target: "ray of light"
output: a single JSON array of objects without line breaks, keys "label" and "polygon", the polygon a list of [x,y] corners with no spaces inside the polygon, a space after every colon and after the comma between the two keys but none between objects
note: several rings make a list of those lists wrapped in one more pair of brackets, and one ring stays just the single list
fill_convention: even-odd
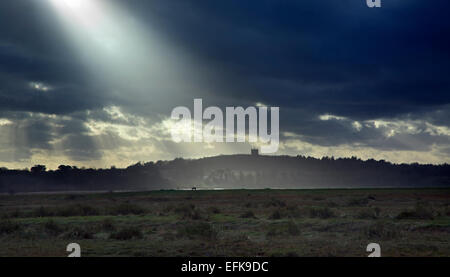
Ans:
[{"label": "ray of light", "polygon": [[111,1],[95,0],[49,0],[64,25],[64,29],[72,43],[76,52],[80,55],[85,63],[89,65],[92,77],[109,84],[117,90],[129,94],[135,93],[143,95],[150,94],[154,97],[168,98],[171,92],[173,96],[184,93],[191,83],[200,83],[199,80],[194,81],[191,73],[195,71],[186,59],[147,25],[143,25],[134,17],[129,14],[126,10],[114,5]]},{"label": "ray of light", "polygon": [[[203,74],[198,70],[201,66],[195,65],[187,58],[149,26],[140,22],[125,9],[115,5],[112,1],[94,0],[48,0],[62,24],[64,34],[81,60],[86,66],[94,83],[107,88],[107,93],[134,106],[143,106],[150,113],[154,114],[153,110],[159,109],[158,117],[163,109],[169,116],[174,103],[180,103],[173,99],[182,99],[189,95],[189,91],[197,93],[202,87]],[[137,126],[136,128],[143,128],[141,133],[147,133],[146,128]],[[117,126],[116,130],[123,130],[124,128]],[[92,132],[92,136],[103,137]],[[102,126],[101,122],[96,126]]]}]

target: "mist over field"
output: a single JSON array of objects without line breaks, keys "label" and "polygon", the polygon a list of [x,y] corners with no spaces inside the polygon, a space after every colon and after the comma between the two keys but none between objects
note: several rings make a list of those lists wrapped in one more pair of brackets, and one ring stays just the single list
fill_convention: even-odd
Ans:
[{"label": "mist over field", "polygon": [[318,159],[307,157],[244,155],[231,155],[189,160],[179,158],[171,161],[163,161],[135,164],[123,169],[116,168],[104,169],[88,169],[62,165],[56,170],[46,170],[45,166],[41,165],[33,167],[29,171],[0,169],[0,192],[13,194],[17,192],[33,192],[82,191],[124,191],[172,189],[190,189],[194,187],[200,189],[258,189],[271,188],[278,189],[337,188],[356,188],[419,187],[423,188],[444,187],[450,187],[450,165],[393,164],[385,161],[377,161],[373,160],[363,161],[355,157],[347,159],[324,158]]}]

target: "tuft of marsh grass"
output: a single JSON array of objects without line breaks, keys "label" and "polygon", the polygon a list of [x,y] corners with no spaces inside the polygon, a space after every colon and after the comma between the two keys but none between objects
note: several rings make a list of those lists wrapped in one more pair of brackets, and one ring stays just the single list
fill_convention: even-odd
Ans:
[{"label": "tuft of marsh grass", "polygon": [[254,213],[252,213],[254,212],[250,210],[245,212],[239,217],[244,218],[253,218],[255,219],[256,217]]},{"label": "tuft of marsh grass", "polygon": [[107,211],[107,214],[112,215],[139,215],[144,214],[146,213],[146,209],[138,205],[129,203],[122,203],[118,205],[111,208]]},{"label": "tuft of marsh grass", "polygon": [[44,228],[46,232],[52,235],[59,235],[63,230],[63,228],[53,220],[49,220],[44,223]]},{"label": "tuft of marsh grass", "polygon": [[273,198],[268,202],[267,202],[265,206],[268,207],[286,207],[286,202],[285,202],[282,200],[277,199]]},{"label": "tuft of marsh grass", "polygon": [[300,230],[296,223],[294,221],[290,220],[289,221],[276,224],[269,225],[267,234],[266,234],[268,237],[285,236],[285,235],[296,236],[300,234]]},{"label": "tuft of marsh grass", "polygon": [[356,218],[363,219],[375,219],[379,218],[380,214],[380,210],[377,206],[376,208],[367,208],[360,210],[356,216]]},{"label": "tuft of marsh grass", "polygon": [[143,234],[141,230],[136,227],[127,227],[111,234],[109,238],[111,239],[120,240],[143,239]]},{"label": "tuft of marsh grass", "polygon": [[195,205],[191,204],[189,205],[182,205],[175,208],[174,207],[174,211],[176,214],[180,214],[183,218],[184,219],[188,219],[199,220],[203,218],[203,217],[198,209],[195,208]]},{"label": "tuft of marsh grass", "polygon": [[385,222],[377,222],[368,226],[363,229],[363,235],[370,239],[381,239],[385,240],[394,239],[400,236],[400,231],[398,227],[392,224],[389,224]]},{"label": "tuft of marsh grass", "polygon": [[72,228],[63,235],[63,238],[70,239],[93,239],[95,232],[93,231],[89,228],[78,226],[76,226]]},{"label": "tuft of marsh grass", "polygon": [[367,206],[367,205],[369,202],[369,198],[365,197],[367,198],[355,198],[351,199],[347,202],[347,206],[352,207],[363,206]]},{"label": "tuft of marsh grass", "polygon": [[209,212],[213,214],[217,214],[221,213],[220,209],[218,207],[212,206],[213,207],[209,207],[208,210]]},{"label": "tuft of marsh grass", "polygon": [[184,226],[183,226],[177,230],[177,235],[179,236],[191,238],[197,238],[208,239],[212,240],[217,239],[218,233],[218,232],[210,223],[206,222],[199,222],[195,223],[191,223]]},{"label": "tuft of marsh grass", "polygon": [[413,210],[405,210],[400,213],[396,218],[399,219],[413,219],[430,220],[434,219],[434,211],[432,207],[426,203],[424,203],[418,202]]},{"label": "tuft of marsh grass", "polygon": [[311,219],[312,218],[317,218],[326,219],[336,217],[336,215],[329,207],[317,208],[314,207],[309,209]]},{"label": "tuft of marsh grass", "polygon": [[101,229],[107,231],[115,231],[116,229],[116,227],[114,221],[110,218],[105,218],[101,223]]}]

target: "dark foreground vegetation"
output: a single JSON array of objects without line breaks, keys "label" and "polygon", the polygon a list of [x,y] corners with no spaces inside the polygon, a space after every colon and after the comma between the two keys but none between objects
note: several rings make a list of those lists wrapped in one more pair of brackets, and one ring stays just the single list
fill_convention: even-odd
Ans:
[{"label": "dark foreground vegetation", "polygon": [[38,165],[28,170],[16,170],[0,169],[0,193],[14,194],[20,192],[67,191],[97,191],[175,189],[197,187],[208,189],[217,188],[251,188],[256,189],[269,188],[324,188],[399,187],[450,187],[450,165],[393,164],[389,162],[371,160],[363,161],[357,158],[337,159],[325,157],[321,159],[316,159],[311,157],[231,155],[212,157],[194,160],[176,159],[172,161],[162,161],[136,164],[124,169],[113,168],[107,169],[88,169],[62,165],[56,170],[46,170],[45,165]]},{"label": "dark foreground vegetation", "polygon": [[27,195],[0,195],[0,256],[67,256],[66,245],[75,241],[81,245],[83,256],[367,256],[366,247],[368,243],[375,242],[380,243],[382,256],[450,256],[450,189],[395,189],[363,190],[245,190],[223,191],[159,191],[136,193],[72,194]]}]

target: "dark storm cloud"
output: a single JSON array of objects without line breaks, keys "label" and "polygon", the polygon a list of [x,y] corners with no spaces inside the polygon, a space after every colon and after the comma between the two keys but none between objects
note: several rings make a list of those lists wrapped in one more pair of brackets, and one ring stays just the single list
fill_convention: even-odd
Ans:
[{"label": "dark storm cloud", "polygon": [[[23,80],[17,80],[14,84],[8,85],[9,81],[3,82],[3,86],[0,90],[0,109],[3,111],[15,111],[38,112],[50,114],[69,114],[73,112],[91,109],[101,108],[108,102],[104,100],[102,96],[98,96],[95,88],[90,87],[82,87],[75,85],[64,85],[57,87],[47,84],[42,85],[51,87],[46,91],[42,91],[38,89],[33,89],[31,81],[27,82]],[[7,79],[4,77],[0,76],[0,80]]]},{"label": "dark storm cloud", "polygon": [[397,119],[421,118],[438,125],[449,126],[450,80],[450,23],[445,12],[450,6],[448,1],[393,1],[384,1],[382,9],[368,9],[363,1],[235,1],[153,1],[146,3],[139,1],[129,1],[129,7],[142,11],[142,16],[172,39],[225,76],[222,83],[216,85],[227,87],[229,102],[239,106],[259,102],[281,107],[281,129],[302,134],[302,138],[313,143],[332,146],[344,144],[359,143],[379,149],[426,151],[434,143],[448,143],[448,139],[424,134],[411,135],[410,140],[398,135],[394,138],[385,139],[385,130],[365,126],[360,132],[337,121],[319,121],[318,116],[325,113],[361,120],[382,118]]},{"label": "dark storm cloud", "polygon": [[[91,81],[86,70],[86,65],[81,62],[74,49],[63,30],[62,25],[51,9],[48,1],[16,0],[18,1],[1,1],[0,6],[0,110],[5,111],[9,110],[14,111],[39,112],[53,114],[69,114],[73,112],[102,107],[108,102],[104,87],[100,87]],[[52,91],[37,91],[30,87],[30,82],[39,82],[52,87]]]},{"label": "dark storm cloud", "polygon": [[316,113],[324,112],[361,118],[390,117],[423,109],[433,109],[450,101],[450,82],[447,77],[449,73],[450,23],[445,14],[450,5],[447,1],[392,1],[383,2],[383,9],[368,9],[362,1],[219,1],[155,1],[145,4],[140,1],[131,1],[130,6],[141,10],[149,21],[198,56],[228,74],[227,83],[237,84],[229,93],[234,97],[265,102],[282,106],[309,110]]},{"label": "dark storm cloud", "polygon": [[72,42],[68,39],[63,26],[52,8],[50,1],[44,0],[37,1],[23,0],[18,0],[14,1],[2,1],[0,4],[0,24],[1,28],[0,53],[2,60],[2,69],[6,67],[8,72],[21,73],[22,76],[30,76],[27,74],[43,74],[35,76],[45,76],[59,80],[64,76],[69,77],[71,81],[76,78],[81,72],[76,66],[82,66],[73,50]]},{"label": "dark storm cloud", "polygon": [[[381,9],[368,9],[363,1],[188,1],[131,1],[114,1],[145,23],[171,39],[227,76],[223,82],[235,84],[229,92],[232,98],[236,97],[276,104],[284,107],[307,108],[315,112],[326,112],[364,118],[391,116],[448,103],[450,99],[448,75],[449,71],[450,25],[444,13],[450,5],[446,0],[435,1],[431,4],[424,1],[386,1]],[[0,45],[1,71],[51,83],[73,82],[83,74],[83,68],[78,62],[55,17],[42,5],[24,0],[1,3],[1,23],[2,41]],[[75,99],[68,99],[70,106],[82,109],[92,108],[82,98],[99,94],[91,88],[74,86],[64,97],[72,94]],[[62,106],[61,110],[72,110],[61,101],[56,99]],[[11,101],[11,106],[18,107],[16,101]]]}]

